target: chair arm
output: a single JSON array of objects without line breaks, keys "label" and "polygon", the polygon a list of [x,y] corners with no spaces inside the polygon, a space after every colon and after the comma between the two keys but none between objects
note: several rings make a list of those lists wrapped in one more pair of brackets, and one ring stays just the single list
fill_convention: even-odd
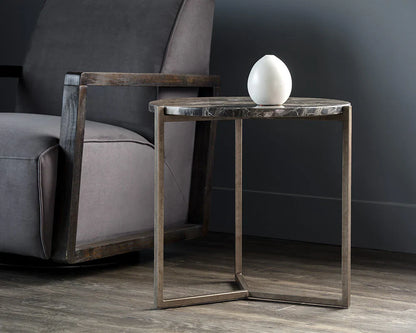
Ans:
[{"label": "chair arm", "polygon": [[65,78],[65,85],[78,85],[111,86],[141,86],[174,87],[210,87],[219,86],[220,80],[219,76],[202,75],[180,74],[143,73],[123,73],[101,72],[77,72],[79,73],[69,72]]},{"label": "chair arm", "polygon": [[12,78],[10,77],[20,78],[22,75],[22,71],[23,67],[22,66],[8,65],[0,65],[0,77],[7,77]]},{"label": "chair arm", "polygon": [[62,152],[60,162],[62,166],[62,176],[59,182],[57,192],[59,196],[57,208],[58,223],[54,231],[54,242],[53,257],[55,261],[70,263],[82,261],[76,249],[76,237],[79,201],[80,184],[86,111],[87,86],[110,86],[163,87],[182,87],[201,88],[211,90],[214,95],[219,88],[219,76],[176,74],[114,73],[92,72],[70,72],[65,75],[63,97],[60,138],[60,145]]}]

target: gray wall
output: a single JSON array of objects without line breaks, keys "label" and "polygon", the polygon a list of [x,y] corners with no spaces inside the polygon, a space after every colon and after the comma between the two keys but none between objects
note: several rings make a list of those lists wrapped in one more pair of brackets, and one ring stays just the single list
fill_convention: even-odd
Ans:
[{"label": "gray wall", "polygon": [[[287,63],[293,78],[293,96],[311,96],[344,99],[353,102],[353,202],[352,209],[353,245],[364,247],[416,253],[416,155],[412,146],[416,139],[416,110],[413,96],[416,90],[416,24],[414,18],[416,11],[416,2],[412,0],[352,0],[348,1],[334,0],[217,0],[214,28],[211,71],[222,76],[222,95],[246,95],[246,81],[251,65],[264,54],[275,54]],[[244,129],[244,233],[289,239],[338,244],[340,239],[341,143],[341,127],[334,123],[295,121],[245,121]],[[1,0],[0,5],[0,64],[21,64],[25,48],[42,0]],[[233,232],[233,123],[221,123],[219,127],[216,156],[211,230]],[[0,79],[0,111],[13,109],[15,80]]]},{"label": "gray wall", "polygon": [[[24,59],[24,55],[29,41],[30,35],[32,31],[43,0],[0,0],[0,65],[21,65]],[[17,83],[17,79],[4,78],[0,78],[0,112],[6,112],[14,109],[15,99],[15,94]]]},{"label": "gray wall", "polygon": [[[416,253],[416,156],[414,148],[416,141],[416,19],[416,2],[412,0],[352,0],[348,1],[334,0],[217,0],[214,28],[211,72],[222,75],[222,95],[247,95],[246,81],[251,65],[264,54],[275,54],[286,62],[292,74],[293,82],[292,96],[326,97],[348,100],[353,103],[353,152],[352,215],[353,245],[363,247]],[[341,143],[341,128],[334,123],[298,121],[245,121],[244,126],[244,174],[243,178],[244,200],[244,231],[249,234],[297,240],[338,244],[340,239]],[[214,181],[215,185],[212,230],[232,232],[233,225],[233,123],[223,123],[219,126]]]}]

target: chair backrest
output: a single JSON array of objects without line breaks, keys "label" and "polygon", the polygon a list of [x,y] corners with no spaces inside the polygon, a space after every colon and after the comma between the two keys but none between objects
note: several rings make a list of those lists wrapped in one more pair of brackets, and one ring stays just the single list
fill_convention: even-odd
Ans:
[{"label": "chair backrest", "polygon": [[[176,73],[207,74],[209,69],[209,61],[214,4],[214,0],[45,0],[42,10],[39,17],[23,67],[23,78],[19,84],[16,107],[16,112],[61,115],[63,81],[65,73],[72,71],[87,71],[153,73]],[[153,141],[153,115],[146,110],[148,102],[156,98],[155,88],[103,87],[88,87],[87,119],[116,125],[133,130]]]}]

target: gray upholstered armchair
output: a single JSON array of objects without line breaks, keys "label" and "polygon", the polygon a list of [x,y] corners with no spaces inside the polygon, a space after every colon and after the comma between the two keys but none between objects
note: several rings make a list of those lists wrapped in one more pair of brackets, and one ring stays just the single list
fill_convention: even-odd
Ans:
[{"label": "gray upholstered armchair", "polygon": [[[79,262],[132,251],[153,245],[153,115],[147,111],[148,101],[161,97],[206,95],[215,94],[219,79],[208,75],[210,47],[214,4],[212,0],[47,0],[43,5],[23,67],[0,66],[0,77],[20,77],[15,113],[0,113],[0,251],[69,263]],[[166,128],[166,209],[167,241],[195,237],[205,232],[209,209],[210,169],[215,128],[207,123],[178,123]]]}]

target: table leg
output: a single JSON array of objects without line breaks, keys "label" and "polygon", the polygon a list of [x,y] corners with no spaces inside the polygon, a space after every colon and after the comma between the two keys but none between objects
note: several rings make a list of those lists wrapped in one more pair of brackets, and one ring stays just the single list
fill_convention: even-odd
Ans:
[{"label": "table leg", "polygon": [[348,308],[350,304],[351,267],[351,161],[352,139],[352,111],[350,106],[343,108],[342,118],[337,119],[342,120],[343,128],[342,159],[342,262],[341,267],[342,293],[341,297],[337,299],[331,298],[302,296],[279,294],[255,291],[250,289],[241,270],[242,266],[241,259],[241,156],[241,146],[242,136],[241,134],[242,126],[236,122],[236,216],[236,281],[240,288],[249,291],[249,299],[256,300],[262,300],[300,304],[332,307],[341,308]]},{"label": "table leg", "polygon": [[237,119],[239,120],[235,120],[235,274],[242,274],[242,119]]},{"label": "table leg", "polygon": [[[155,112],[155,189],[154,236],[154,303],[156,308],[160,309],[165,308],[186,306],[200,304],[205,304],[243,299],[248,298],[248,290],[241,290],[203,295],[192,296],[170,299],[164,299],[163,295],[164,277],[164,123],[164,108],[162,107]],[[240,160],[240,191],[240,196],[239,203],[240,211],[239,215],[240,235],[240,256],[239,254],[241,268],[241,157]],[[241,119],[240,121],[240,137],[241,135]],[[240,157],[241,155],[241,143],[240,145]]]},{"label": "table leg", "polygon": [[154,206],[155,211],[154,218],[154,300],[156,308],[161,308],[163,304],[164,262],[164,122],[163,118],[164,114],[164,107],[159,107],[155,113],[155,177]]},{"label": "table leg", "polygon": [[349,308],[350,302],[351,274],[351,195],[351,171],[352,149],[352,109],[350,105],[349,107],[344,107],[343,112],[343,141],[342,148],[343,146],[342,169],[342,305]]}]

